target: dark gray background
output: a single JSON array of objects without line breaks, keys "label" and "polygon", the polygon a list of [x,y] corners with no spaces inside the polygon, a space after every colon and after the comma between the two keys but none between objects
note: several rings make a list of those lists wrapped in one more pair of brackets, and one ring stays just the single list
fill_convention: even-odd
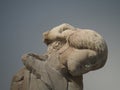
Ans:
[{"label": "dark gray background", "polygon": [[87,28],[95,30],[101,34],[105,39],[107,42],[109,50],[109,55],[108,60],[104,68],[101,69],[97,71],[87,73],[84,77],[84,90],[116,90],[120,89],[120,62],[119,58],[120,54],[120,2],[119,0],[0,0],[0,61],[1,59],[0,66],[0,90],[9,90],[12,77],[23,65],[21,61],[21,56],[25,53],[30,52],[34,52],[39,53],[41,54],[45,52],[46,48],[45,44],[43,44],[42,39],[42,33],[52,28],[65,22],[77,27],[82,28]]}]

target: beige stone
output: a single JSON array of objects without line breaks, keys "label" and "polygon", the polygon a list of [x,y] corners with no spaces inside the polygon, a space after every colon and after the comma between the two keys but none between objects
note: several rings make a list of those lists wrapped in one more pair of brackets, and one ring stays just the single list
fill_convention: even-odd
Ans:
[{"label": "beige stone", "polygon": [[94,31],[93,30],[83,29],[76,28],[68,24],[64,23],[64,24],[58,26],[48,31],[43,33],[43,39],[44,43],[48,46],[47,51],[46,53],[42,55],[38,55],[33,53],[26,54],[22,56],[22,61],[25,67],[16,73],[12,80],[11,86],[11,90],[83,90],[83,74],[93,70],[96,70],[104,66],[106,62],[107,58],[108,51],[107,49],[107,45],[105,41],[101,35]]}]

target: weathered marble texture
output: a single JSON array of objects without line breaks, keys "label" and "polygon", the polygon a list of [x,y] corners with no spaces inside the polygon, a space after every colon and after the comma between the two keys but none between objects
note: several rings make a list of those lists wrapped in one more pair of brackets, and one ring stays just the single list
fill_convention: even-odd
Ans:
[{"label": "weathered marble texture", "polygon": [[44,33],[43,34],[44,43],[48,46],[47,51],[46,53],[42,55],[38,55],[33,53],[24,54],[22,57],[22,61],[24,65],[24,67],[17,72],[13,77],[11,84],[11,90],[83,90],[83,74],[93,70],[96,70],[104,66],[106,62],[108,52],[106,43],[102,36],[100,35],[96,32],[92,30],[85,29],[85,30],[77,28],[74,27],[68,24],[62,24]]}]

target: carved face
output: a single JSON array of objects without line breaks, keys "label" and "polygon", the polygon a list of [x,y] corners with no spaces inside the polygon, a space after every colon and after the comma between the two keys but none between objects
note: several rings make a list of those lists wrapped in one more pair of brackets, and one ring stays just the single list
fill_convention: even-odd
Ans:
[{"label": "carved face", "polygon": [[56,27],[51,30],[44,33],[43,32],[43,36],[44,40],[43,39],[44,43],[46,43],[47,45],[53,42],[58,40],[63,41],[65,41],[67,37],[68,36],[75,31],[75,28],[68,24],[63,24],[61,25]]}]

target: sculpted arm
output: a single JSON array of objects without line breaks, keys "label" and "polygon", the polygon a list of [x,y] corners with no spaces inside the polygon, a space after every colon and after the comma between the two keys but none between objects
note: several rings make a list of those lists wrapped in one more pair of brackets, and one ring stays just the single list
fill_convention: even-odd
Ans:
[{"label": "sculpted arm", "polygon": [[31,53],[29,54],[24,54],[22,57],[22,61],[26,68],[31,72],[37,75],[38,76],[39,76],[41,72],[40,71],[40,70],[43,66],[45,61],[47,58],[47,56],[45,55],[39,55],[39,56],[36,54]]}]

